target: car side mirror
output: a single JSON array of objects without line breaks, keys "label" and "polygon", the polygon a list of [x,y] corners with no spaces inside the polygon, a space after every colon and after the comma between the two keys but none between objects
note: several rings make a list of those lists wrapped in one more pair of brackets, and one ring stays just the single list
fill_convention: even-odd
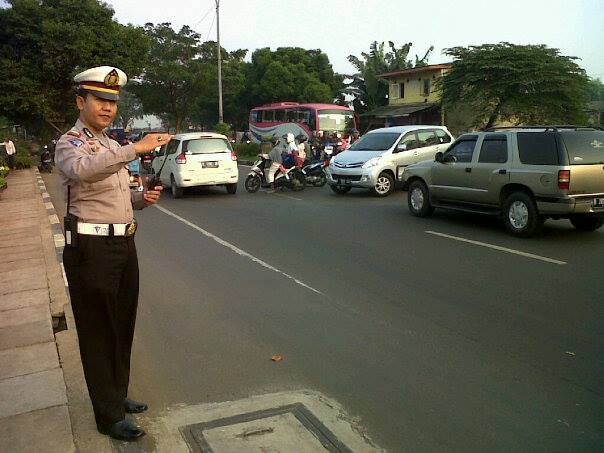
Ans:
[{"label": "car side mirror", "polygon": [[443,163],[443,153],[441,152],[437,152],[435,155],[435,162]]},{"label": "car side mirror", "polygon": [[446,163],[455,163],[457,159],[456,158],[454,155],[447,155],[443,157],[443,162]]},{"label": "car side mirror", "polygon": [[398,145],[396,150],[397,152],[406,151],[408,149],[408,145],[405,143]]}]

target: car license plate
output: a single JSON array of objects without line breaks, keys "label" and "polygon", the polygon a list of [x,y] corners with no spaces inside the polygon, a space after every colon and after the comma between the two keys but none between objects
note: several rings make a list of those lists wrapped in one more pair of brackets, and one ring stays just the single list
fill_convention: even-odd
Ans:
[{"label": "car license plate", "polygon": [[595,198],[593,201],[593,207],[598,208],[604,208],[604,198]]},{"label": "car license plate", "polygon": [[218,168],[219,165],[217,161],[211,161],[207,162],[202,162],[202,168]]},{"label": "car license plate", "polygon": [[338,182],[339,185],[349,185],[351,184],[351,180],[347,178],[343,178],[345,179],[339,179]]}]

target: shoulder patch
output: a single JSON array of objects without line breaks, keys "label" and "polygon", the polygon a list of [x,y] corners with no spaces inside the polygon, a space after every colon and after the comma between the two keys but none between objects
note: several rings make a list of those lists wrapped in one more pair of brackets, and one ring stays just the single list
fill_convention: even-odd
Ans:
[{"label": "shoulder patch", "polygon": [[85,144],[84,143],[82,140],[75,138],[73,139],[69,139],[68,142],[72,144],[72,145],[76,147],[79,147]]}]

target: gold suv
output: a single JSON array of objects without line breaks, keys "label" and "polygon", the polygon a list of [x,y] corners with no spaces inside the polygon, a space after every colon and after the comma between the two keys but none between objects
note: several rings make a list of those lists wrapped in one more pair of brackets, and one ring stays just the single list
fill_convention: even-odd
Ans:
[{"label": "gold suv", "polygon": [[567,126],[522,126],[514,128],[495,128],[482,132],[461,135],[444,153],[437,153],[434,161],[425,161],[406,167],[402,179],[409,186],[408,205],[411,214],[420,217],[430,216],[435,208],[446,208],[501,216],[509,233],[526,238],[536,232],[547,218],[568,218],[577,230],[594,231],[604,224],[604,131],[599,128]]}]

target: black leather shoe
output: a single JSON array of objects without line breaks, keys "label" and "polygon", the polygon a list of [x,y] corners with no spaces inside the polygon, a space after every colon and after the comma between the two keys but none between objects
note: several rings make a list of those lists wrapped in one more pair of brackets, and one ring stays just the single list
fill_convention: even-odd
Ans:
[{"label": "black leather shoe", "polygon": [[146,434],[144,430],[130,421],[128,420],[123,420],[113,424],[106,428],[99,428],[99,432],[100,432],[113,438],[124,441],[133,441],[138,439]]},{"label": "black leather shoe", "polygon": [[144,412],[148,410],[148,405],[144,403],[135,401],[127,398],[124,400],[124,404],[125,412],[128,413],[140,413]]}]

